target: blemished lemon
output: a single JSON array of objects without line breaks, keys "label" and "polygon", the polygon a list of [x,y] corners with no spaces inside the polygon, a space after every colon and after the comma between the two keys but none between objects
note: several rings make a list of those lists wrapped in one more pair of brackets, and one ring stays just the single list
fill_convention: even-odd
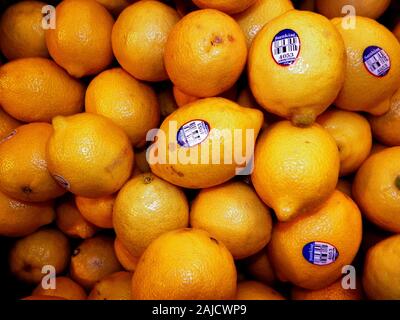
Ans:
[{"label": "blemished lemon", "polygon": [[353,183],[353,196],[362,211],[369,220],[378,226],[386,230],[397,233],[400,232],[400,147],[391,147],[374,154],[365,161],[357,173]]},{"label": "blemished lemon", "polygon": [[111,41],[111,35],[114,19],[104,6],[95,1],[79,0],[65,0],[56,6],[56,29],[47,29],[45,34],[47,47],[52,58],[71,75],[78,78],[85,76],[96,74],[103,70],[112,62],[113,56]]},{"label": "blemished lemon", "polygon": [[109,195],[118,191],[130,176],[133,164],[133,151],[129,139],[124,131],[107,118],[95,114],[84,113],[66,117],[56,117],[53,121],[54,132],[47,145],[47,158],[49,170],[54,178],[65,188],[76,195],[93,198]]},{"label": "blemished lemon", "polygon": [[23,238],[17,240],[10,252],[9,262],[11,272],[19,279],[24,282],[36,284],[40,282],[45,274],[42,272],[42,268],[49,265],[53,266],[57,274],[64,272],[68,265],[70,256],[70,248],[68,238],[60,231],[56,229],[41,229]]},{"label": "blemished lemon", "polygon": [[114,205],[113,214],[113,222],[115,231],[118,238],[133,256],[140,257],[144,251],[152,241],[162,234],[169,231],[187,227],[189,222],[189,206],[185,195],[181,189],[159,178],[151,173],[145,173],[135,177],[131,180],[127,182],[118,194]]},{"label": "blemished lemon", "polygon": [[307,289],[315,290],[323,288],[335,282],[342,274],[343,266],[351,264],[357,253],[361,242],[362,234],[362,220],[360,211],[355,203],[349,197],[336,190],[332,195],[317,212],[300,216],[289,222],[278,222],[274,227],[271,241],[268,247],[272,263],[279,279],[283,281],[289,281],[297,286]]},{"label": "blemished lemon", "polygon": [[219,11],[211,9],[205,9],[192,12],[181,19],[173,28],[169,34],[165,50],[164,59],[166,70],[173,84],[186,94],[197,97],[214,97],[231,88],[239,78],[245,66],[247,54],[246,40],[242,30],[233,18]]},{"label": "blemished lemon", "polygon": [[398,276],[400,265],[400,235],[394,235],[378,243],[367,251],[364,265],[363,282],[364,289],[368,297],[375,300],[400,300],[400,280]]},{"label": "blemished lemon", "polygon": [[[241,107],[232,101],[222,98],[209,98],[195,101],[180,108],[167,117],[161,125],[160,130],[157,134],[157,140],[151,147],[148,154],[148,159],[152,172],[165,180],[176,185],[188,188],[205,188],[218,185],[231,179],[245,168],[246,164],[250,164],[253,153],[254,142],[263,123],[263,114],[259,110]],[[198,135],[195,130],[200,130]]]},{"label": "blemished lemon", "polygon": [[332,135],[336,142],[339,150],[340,158],[340,175],[343,176],[350,174],[356,171],[366,159],[370,153],[372,145],[372,137],[371,128],[366,118],[361,115],[353,112],[332,109],[334,110],[328,110],[317,118],[317,122],[327,130]]},{"label": "blemished lemon", "polygon": [[147,132],[151,129],[155,128],[159,125],[160,117],[160,110],[156,94],[152,88],[146,84],[140,82],[120,68],[113,68],[105,71],[96,76],[90,83],[87,89],[85,99],[85,108],[86,112],[98,114],[102,115],[110,119],[124,130],[130,139],[131,143],[135,146],[145,140]]},{"label": "blemished lemon", "polygon": [[58,197],[65,193],[65,190],[59,186],[57,182],[53,178],[47,168],[46,151],[46,146],[53,131],[52,125],[45,123],[30,123],[16,128],[0,145],[0,188],[3,192],[20,201],[39,202],[47,201]]},{"label": "blemished lemon", "polygon": [[124,69],[137,79],[148,81],[160,81],[167,80],[168,76],[164,64],[164,53],[167,40],[170,32],[174,26],[181,19],[176,10],[165,4],[158,1],[138,1],[124,10],[118,18],[113,28],[112,35],[112,43],[113,51],[118,61]]},{"label": "blemished lemon", "polygon": [[254,169],[251,178],[256,191],[263,201],[275,211],[278,220],[287,221],[303,213],[315,210],[323,204],[334,192],[338,180],[340,160],[338,149],[334,139],[324,128],[317,124],[305,128],[297,127],[288,121],[279,121],[265,130],[257,142],[254,158]]},{"label": "blemished lemon", "polygon": [[381,115],[388,111],[390,107],[390,102],[392,97],[400,85],[398,81],[400,74],[400,44],[390,30],[373,19],[357,16],[356,19],[356,24],[354,28],[348,28],[341,18],[334,18],[332,22],[340,33],[344,41],[347,54],[347,64],[344,85],[334,103],[339,108],[351,111],[364,111],[376,115]]},{"label": "blemished lemon", "polygon": [[190,214],[190,225],[194,228],[202,229],[210,233],[210,235],[223,242],[235,259],[240,259],[245,258],[260,251],[269,241],[271,237],[272,223],[271,214],[269,210],[251,187],[242,182],[230,182],[212,188],[202,189],[192,204]]},{"label": "blemished lemon", "polygon": [[311,124],[317,116],[327,109],[335,99],[343,84],[345,75],[346,59],[344,45],[340,34],[326,17],[312,12],[291,10],[268,22],[258,34],[254,40],[250,50],[248,64],[248,74],[250,87],[257,101],[268,111],[291,120],[296,124],[302,126]]},{"label": "blemished lemon", "polygon": [[242,29],[246,37],[247,43],[249,49],[255,37],[265,24],[288,11],[294,9],[292,2],[289,0],[256,0],[254,4],[244,11],[238,14],[233,16],[238,23]]},{"label": "blemished lemon", "polygon": [[71,278],[86,289],[92,289],[95,284],[106,276],[121,270],[122,268],[117,259],[113,247],[113,243],[114,239],[108,236],[102,235],[99,235],[85,240],[73,251],[70,266],[70,272]]},{"label": "blemished lemon", "polygon": [[41,57],[45,58],[49,56],[45,41],[45,32],[42,26],[42,18],[43,20],[42,9],[47,3],[36,1],[22,1],[8,7],[4,12],[0,21],[0,47],[1,51],[8,60],[12,60],[20,58],[33,57]]},{"label": "blemished lemon", "polygon": [[84,86],[78,81],[67,74],[64,70],[51,60],[42,58],[24,58],[11,61],[0,67],[0,104],[7,113],[16,119],[25,122],[51,122],[52,118],[59,115],[67,116],[80,112],[84,103]]},{"label": "blemished lemon", "polygon": [[234,299],[236,292],[237,273],[232,256],[226,248],[223,243],[213,238],[206,231],[195,229],[180,229],[163,234],[152,242],[141,257],[133,276],[132,285],[132,299],[137,300],[215,300]]},{"label": "blemished lemon", "polygon": [[245,10],[253,4],[254,4],[256,0],[193,0],[194,4],[195,4],[199,7],[204,9],[209,8],[218,10],[226,13],[231,14],[237,13]]},{"label": "blemished lemon", "polygon": [[334,0],[336,1],[328,0],[316,0],[316,9],[322,14],[329,18],[340,17],[349,13],[346,9],[343,13],[343,8],[347,5],[351,6],[355,9],[355,13],[359,16],[368,17],[374,19],[379,18],[385,11],[389,7],[391,0]]}]

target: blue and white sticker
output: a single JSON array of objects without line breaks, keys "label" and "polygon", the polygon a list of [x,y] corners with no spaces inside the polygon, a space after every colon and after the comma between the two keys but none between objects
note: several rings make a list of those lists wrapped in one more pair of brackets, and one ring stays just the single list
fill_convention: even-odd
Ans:
[{"label": "blue and white sticker", "polygon": [[298,35],[294,30],[290,29],[285,29],[276,34],[272,42],[271,48],[271,52],[274,59],[276,63],[282,66],[288,66],[293,64],[299,56],[301,45],[300,37]]},{"label": "blue and white sticker", "polygon": [[189,148],[197,145],[201,143],[208,137],[210,130],[210,126],[206,121],[202,120],[192,120],[181,126],[177,133],[177,141],[180,146]]},{"label": "blue and white sticker", "polygon": [[389,55],[385,51],[385,50],[377,46],[369,46],[364,50],[363,57],[363,61],[366,68],[371,74],[377,77],[383,77],[387,75],[391,67],[391,63]]},{"label": "blue and white sticker", "polygon": [[339,254],[338,250],[332,245],[328,243],[315,241],[309,243],[304,246],[302,252],[303,256],[308,262],[312,264],[321,266],[328,265],[335,262],[338,258]]}]

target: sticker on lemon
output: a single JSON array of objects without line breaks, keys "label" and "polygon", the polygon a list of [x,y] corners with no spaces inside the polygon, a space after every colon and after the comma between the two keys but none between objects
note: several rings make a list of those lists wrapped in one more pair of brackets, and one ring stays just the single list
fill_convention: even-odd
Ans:
[{"label": "sticker on lemon", "polygon": [[362,111],[370,113],[374,115],[381,115],[387,112],[390,108],[391,98],[399,87],[400,69],[400,44],[392,33],[386,27],[371,19],[357,16],[357,22],[355,28],[344,28],[342,18],[336,18],[331,21],[343,37],[347,54],[347,64],[345,81],[343,87],[334,103],[339,108],[351,111]]},{"label": "sticker on lemon", "polygon": [[314,290],[324,288],[338,279],[342,274],[342,267],[346,265],[351,264],[360,246],[362,235],[362,221],[360,211],[355,203],[348,197],[336,190],[317,212],[300,216],[289,222],[279,222],[274,228],[271,242],[268,247],[272,263],[279,279],[283,281],[288,281],[303,288]]},{"label": "sticker on lemon", "polygon": [[261,111],[242,107],[231,101],[223,98],[209,98],[199,100],[181,107],[165,119],[159,130],[155,131],[155,142],[148,151],[148,159],[152,172],[173,184],[188,188],[206,188],[223,183],[251,167],[255,141],[263,123],[263,115]]},{"label": "sticker on lemon", "polygon": [[315,13],[295,10],[291,10],[266,24],[256,37],[250,50],[248,69],[249,83],[252,91],[259,104],[268,111],[291,120],[297,125],[303,126],[310,125],[318,115],[327,109],[335,99],[343,84],[345,72],[345,54],[343,40],[328,19]]}]

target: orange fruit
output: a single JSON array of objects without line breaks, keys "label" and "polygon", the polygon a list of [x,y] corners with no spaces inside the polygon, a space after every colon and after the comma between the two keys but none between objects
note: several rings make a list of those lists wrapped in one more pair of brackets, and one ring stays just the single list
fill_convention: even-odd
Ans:
[{"label": "orange fruit", "polygon": [[274,124],[265,130],[257,142],[255,153],[254,169],[251,178],[256,191],[263,201],[274,210],[279,221],[287,221],[303,213],[314,211],[324,203],[332,194],[335,189],[338,180],[339,166],[339,153],[335,141],[327,131],[318,124],[303,128],[294,126],[290,121],[281,121]]},{"label": "orange fruit", "polygon": [[335,110],[328,110],[317,118],[317,122],[327,130],[332,135],[335,140],[339,150],[340,160],[340,176],[344,176],[352,173],[356,171],[366,159],[370,153],[372,145],[372,137],[371,128],[367,120],[362,116],[357,113],[333,109]]},{"label": "orange fruit", "polygon": [[340,17],[348,13],[347,10],[344,14],[342,11],[344,6],[349,5],[354,6],[355,11],[358,16],[368,17],[374,19],[379,18],[385,11],[389,7],[391,0],[354,0],[350,1],[346,0],[338,0],[334,1],[330,0],[316,0],[316,7],[319,12],[329,18]]},{"label": "orange fruit", "polygon": [[370,116],[369,119],[374,137],[379,141],[388,146],[400,146],[400,87],[391,99],[390,108],[388,112],[380,116]]},{"label": "orange fruit", "polygon": [[100,235],[84,240],[74,251],[72,255],[70,269],[71,278],[86,289],[90,289],[99,281],[108,275],[121,270],[121,266],[116,258],[113,247],[113,239],[107,236]]},{"label": "orange fruit", "polygon": [[165,4],[158,1],[138,1],[127,8],[120,14],[113,28],[112,35],[112,45],[115,56],[122,67],[133,76],[138,79],[148,81],[160,81],[167,80],[168,76],[165,68],[163,58],[167,39],[171,30],[180,18],[177,11]]},{"label": "orange fruit", "polygon": [[34,203],[22,202],[14,199],[1,192],[0,193],[0,235],[8,237],[19,237],[26,236],[34,232],[39,228],[52,222],[55,217],[55,213],[51,202],[40,203]]},{"label": "orange fruit", "polygon": [[248,274],[254,278],[259,281],[268,284],[273,284],[276,280],[276,276],[267,252],[266,247],[254,255],[244,260],[243,261],[244,270]]},{"label": "orange fruit", "polygon": [[238,283],[237,287],[236,300],[287,300],[283,296],[272,288],[266,285],[256,281],[244,281]]},{"label": "orange fruit", "polygon": [[0,188],[3,192],[20,201],[41,202],[55,198],[65,193],[64,189],[60,187],[50,174],[47,168],[46,151],[46,145],[53,131],[52,126],[47,123],[30,123],[32,124],[23,125],[15,129],[12,134],[0,144]]},{"label": "orange fruit", "polygon": [[5,138],[6,138],[11,134],[14,129],[21,125],[21,123],[17,120],[13,118],[9,115],[0,107],[0,142]]},{"label": "orange fruit", "polygon": [[97,231],[97,229],[94,225],[87,221],[86,221],[77,208],[73,199],[68,200],[63,202],[57,206],[56,211],[56,223],[59,229],[63,232],[68,236],[74,238],[79,238],[84,239],[92,237]]},{"label": "orange fruit", "polygon": [[35,296],[48,296],[55,297],[53,296],[59,297],[70,300],[86,300],[87,296],[84,289],[78,284],[74,281],[68,277],[61,276],[55,278],[55,282],[56,286],[54,289],[48,288],[50,289],[44,289],[42,285],[40,284],[33,290],[32,295]]},{"label": "orange fruit", "polygon": [[70,115],[80,112],[83,106],[84,98],[84,88],[82,84],[68,75],[65,71],[50,60],[42,58],[26,58],[17,60],[7,63],[0,67],[0,104],[7,113],[18,120],[26,122],[38,122],[42,121],[49,122],[57,115]]},{"label": "orange fruit", "polygon": [[9,260],[11,272],[21,281],[32,283],[39,283],[45,274],[41,272],[44,266],[50,265],[54,267],[57,274],[62,273],[66,268],[68,264],[70,255],[70,249],[67,237],[62,233],[55,229],[42,229],[22,238],[17,240],[11,250]]},{"label": "orange fruit", "polygon": [[105,69],[112,61],[113,57],[111,41],[111,34],[114,21],[110,13],[102,5],[95,1],[77,0],[65,0],[56,6],[56,28],[47,30],[45,35],[47,47],[52,58],[71,75],[78,78],[85,76],[96,74]]},{"label": "orange fruit", "polygon": [[165,233],[152,242],[141,257],[133,276],[132,285],[132,299],[137,300],[215,300],[234,299],[236,292],[236,285],[237,277],[236,270],[232,256],[223,244],[210,236],[206,231],[195,229],[181,229]]},{"label": "orange fruit", "polygon": [[237,13],[245,10],[253,4],[254,4],[256,0],[193,0],[194,4],[195,4],[199,7],[204,9],[207,8],[215,9],[226,13],[231,14]]},{"label": "orange fruit", "polygon": [[[261,111],[242,107],[231,101],[223,98],[210,98],[199,100],[178,109],[164,120],[157,134],[155,143],[151,147],[148,154],[148,161],[153,173],[173,184],[187,188],[206,188],[218,185],[227,181],[234,177],[238,172],[242,172],[246,165],[250,163],[256,138],[263,122],[263,115]],[[195,130],[200,130],[200,135],[196,134]]]},{"label": "orange fruit", "polygon": [[111,274],[105,277],[95,284],[93,288],[88,297],[89,300],[131,300],[131,293],[132,273],[123,271],[122,271]]},{"label": "orange fruit", "polygon": [[216,96],[229,89],[237,81],[245,66],[247,54],[246,40],[242,31],[233,18],[221,12],[211,9],[193,11],[181,19],[174,27],[170,33],[166,45],[164,59],[167,72],[173,84],[186,94],[198,97],[209,97]]},{"label": "orange fruit", "polygon": [[353,196],[362,211],[369,220],[378,226],[386,230],[397,233],[400,232],[400,147],[392,147],[379,152],[371,156],[366,160],[357,173],[353,183]]},{"label": "orange fruit", "polygon": [[333,283],[342,275],[342,267],[351,264],[360,246],[362,235],[362,223],[360,211],[354,202],[349,197],[336,190],[332,195],[317,212],[300,216],[289,222],[280,222],[274,226],[271,242],[268,247],[272,263],[279,279],[285,281],[289,281],[295,285],[308,289],[315,290],[323,288]]},{"label": "orange fruit", "polygon": [[169,231],[186,227],[188,226],[189,218],[189,206],[185,194],[177,187],[159,178],[151,173],[146,173],[137,176],[125,184],[118,194],[114,204],[113,215],[113,222],[116,235],[133,256],[137,257],[141,256],[144,251],[152,241],[162,234]]},{"label": "orange fruit", "polygon": [[136,268],[139,258],[132,255],[121,241],[120,241],[117,236],[114,242],[114,249],[116,256],[118,260],[125,270],[133,272]]},{"label": "orange fruit", "polygon": [[363,300],[363,292],[361,287],[361,283],[357,282],[356,289],[344,289],[342,285],[342,279],[339,280],[324,288],[317,290],[309,290],[298,287],[293,287],[292,289],[291,296],[292,300]]},{"label": "orange fruit", "polygon": [[75,196],[75,202],[77,207],[83,218],[98,227],[103,228],[113,228],[112,215],[113,208],[115,200],[116,195],[109,195],[98,198],[87,198],[79,196]]},{"label": "orange fruit", "polygon": [[213,237],[224,243],[227,248],[235,259],[242,259],[254,254],[261,250],[270,240],[271,236],[272,224],[271,213],[264,203],[260,200],[254,190],[243,182],[230,182],[212,188],[202,189],[192,204],[190,214],[190,225],[194,228],[202,229],[206,231]]},{"label": "orange fruit", "polygon": [[107,118],[95,114],[83,113],[67,117],[56,117],[53,121],[54,132],[47,145],[47,158],[49,170],[55,179],[68,190],[77,195],[92,198],[96,198],[112,194],[120,189],[130,176],[133,163],[133,152],[128,138],[124,131]]},{"label": "orange fruit", "polygon": [[102,5],[111,13],[115,16],[118,16],[121,12],[124,9],[128,6],[129,6],[132,1],[130,0],[95,0]]},{"label": "orange fruit", "polygon": [[247,87],[240,91],[240,92],[237,99],[237,103],[241,106],[243,107],[252,108],[261,109],[261,108],[255,99],[250,89],[250,88]]},{"label": "orange fruit", "polygon": [[290,10],[294,9],[292,2],[289,0],[256,0],[253,5],[244,11],[234,16],[234,18],[238,23],[242,29],[246,37],[247,43],[248,48],[250,48],[254,38],[263,27],[270,21]]},{"label": "orange fruit", "polygon": [[364,264],[363,283],[364,289],[368,297],[375,300],[400,300],[400,280],[398,276],[400,265],[400,235],[393,235],[372,247],[367,253]]},{"label": "orange fruit", "polygon": [[102,115],[110,119],[125,131],[133,145],[136,145],[144,140],[149,130],[158,126],[160,118],[160,110],[156,94],[151,87],[138,81],[121,68],[115,68],[103,72],[96,76],[90,83],[86,92],[85,103],[86,112],[98,114]]},{"label": "orange fruit", "polygon": [[249,53],[248,68],[249,84],[254,95],[259,104],[268,111],[279,116],[292,120],[297,125],[304,126],[312,124],[316,117],[327,109],[335,99],[343,84],[345,73],[345,50],[340,34],[326,17],[308,11],[290,10],[265,25],[254,40]]},{"label": "orange fruit", "polygon": [[339,108],[351,111],[364,111],[376,115],[380,115],[388,111],[390,107],[390,102],[393,95],[400,86],[398,80],[400,76],[400,44],[392,33],[384,26],[372,19],[358,16],[356,18],[356,24],[354,28],[345,28],[342,18],[334,18],[332,22],[340,33],[344,41],[347,54],[347,65],[344,84],[334,103]]},{"label": "orange fruit", "polygon": [[0,48],[5,57],[9,60],[30,57],[42,57],[46,58],[49,54],[45,42],[45,32],[42,26],[42,21],[43,17],[42,12],[42,8],[47,4],[39,1],[24,1],[10,5],[4,12],[0,21]]}]

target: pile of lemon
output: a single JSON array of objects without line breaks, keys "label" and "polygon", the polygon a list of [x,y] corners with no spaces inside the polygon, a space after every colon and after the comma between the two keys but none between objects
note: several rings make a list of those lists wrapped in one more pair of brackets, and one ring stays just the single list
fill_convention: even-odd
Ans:
[{"label": "pile of lemon", "polygon": [[[189,1],[63,0],[55,8],[38,1],[24,1],[12,4],[3,12],[0,23],[0,47],[3,57],[0,72],[0,236],[15,238],[8,257],[10,273],[33,289],[29,299],[334,299],[400,299],[400,41],[400,25],[393,21],[384,26],[376,20],[389,9],[390,0],[343,0],[292,1],[288,0],[197,0]],[[56,275],[54,287],[45,281],[52,271]],[[388,10],[400,10],[396,4]]]}]

